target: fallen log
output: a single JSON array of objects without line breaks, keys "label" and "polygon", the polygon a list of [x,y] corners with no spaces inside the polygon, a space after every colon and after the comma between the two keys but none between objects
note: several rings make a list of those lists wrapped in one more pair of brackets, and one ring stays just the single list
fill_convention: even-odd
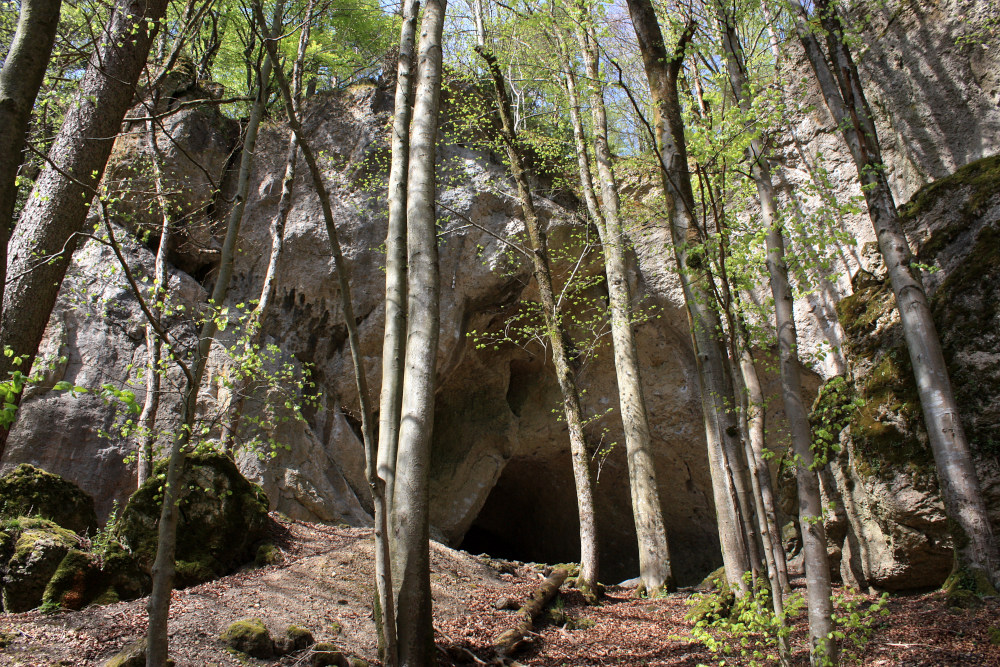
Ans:
[{"label": "fallen log", "polygon": [[560,568],[554,570],[531,595],[528,601],[516,613],[517,622],[515,626],[501,633],[494,641],[494,646],[502,659],[517,650],[524,642],[531,630],[535,619],[553,599],[568,576],[567,569]]}]

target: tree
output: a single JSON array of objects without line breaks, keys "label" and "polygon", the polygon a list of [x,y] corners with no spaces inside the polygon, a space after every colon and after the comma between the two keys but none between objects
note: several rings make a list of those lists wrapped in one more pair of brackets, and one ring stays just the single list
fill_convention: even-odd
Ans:
[{"label": "tree", "polygon": [[569,433],[572,466],[576,491],[580,532],[581,561],[576,586],[591,598],[597,594],[599,555],[592,477],[578,385],[567,348],[558,305],[554,293],[547,238],[535,208],[523,157],[518,147],[513,112],[503,75],[494,55],[480,45],[476,49],[487,63],[501,122],[501,136],[518,192],[527,233],[529,238],[534,277],[538,285],[546,335],[550,345],[558,383],[563,400],[563,411]]},{"label": "tree", "polygon": [[[147,667],[161,667],[166,663],[168,652],[167,626],[175,566],[176,536],[180,477],[193,435],[200,389],[205,373],[212,342],[218,329],[218,320],[212,312],[203,322],[190,364],[182,365],[186,383],[183,393],[182,425],[171,446],[163,488],[163,499],[158,529],[157,550],[152,570],[152,586],[147,606],[149,619],[147,633]],[[245,132],[234,205],[229,214],[217,275],[210,302],[211,308],[219,308],[225,302],[233,272],[237,242],[247,199],[257,135],[268,97],[268,83],[271,77],[272,59],[266,55],[258,77],[257,94]],[[271,33],[276,34],[281,28],[282,3],[276,5]],[[259,24],[266,25],[262,16]]]},{"label": "tree", "polygon": [[[795,457],[799,505],[799,519],[803,534],[803,549],[807,580],[808,611],[814,659],[821,661],[835,660],[836,648],[831,636],[833,629],[830,571],[822,503],[811,443],[810,425],[801,394],[801,378],[797,347],[797,337],[793,309],[793,295],[785,259],[783,231],[778,219],[776,198],[769,164],[759,138],[755,136],[750,140],[747,152],[750,163],[750,175],[756,187],[761,208],[762,221],[766,229],[767,263],[771,290],[775,305],[775,326],[778,340],[783,403],[792,438],[792,446]],[[719,28],[731,87],[737,103],[745,112],[750,113],[746,62],[733,17],[720,2],[719,9]],[[751,359],[748,374],[753,373]]]},{"label": "tree", "polygon": [[388,220],[386,242],[385,326],[383,340],[382,375],[377,465],[372,481],[380,486],[385,499],[382,517],[376,516],[377,531],[381,527],[385,544],[376,548],[376,574],[379,604],[375,624],[381,628],[380,641],[384,662],[392,667],[396,664],[398,657],[395,603],[392,587],[389,519],[392,515],[402,396],[405,350],[407,283],[407,181],[409,162],[410,124],[412,112],[414,50],[419,4],[416,0],[409,0],[404,4],[400,36],[391,144],[391,162],[388,186]]},{"label": "tree", "polygon": [[392,514],[393,584],[396,600],[399,664],[403,667],[422,667],[434,661],[429,552],[429,474],[440,308],[440,283],[436,229],[435,145],[437,137],[442,76],[442,38],[447,0],[429,0],[425,5],[418,51],[414,109],[411,121],[406,204],[407,226],[407,334]]},{"label": "tree", "polygon": [[22,163],[22,155],[32,111],[51,53],[59,21],[61,0],[22,0],[17,29],[0,72],[0,308],[3,302],[7,262],[7,246],[14,213],[17,190],[17,175]]},{"label": "tree", "polygon": [[[941,346],[923,285],[901,225],[887,178],[874,119],[844,33],[843,20],[830,0],[818,0],[812,5],[796,4],[795,30],[808,58],[827,106],[852,156],[894,295],[919,394],[925,425],[938,473],[944,505],[951,523],[955,557],[955,576],[971,578],[978,590],[992,594],[1000,585],[1000,556],[968,442],[964,432]],[[823,52],[816,34],[825,36],[827,52]]]},{"label": "tree", "polygon": [[563,60],[564,79],[569,99],[581,185],[589,215],[596,225],[600,235],[608,286],[613,344],[621,414],[624,430],[633,515],[638,540],[640,571],[639,592],[651,592],[674,589],[674,583],[668,542],[653,458],[649,424],[633,327],[634,316],[627,272],[626,253],[628,241],[620,216],[619,194],[608,139],[608,125],[599,66],[599,46],[589,17],[581,16],[576,31],[589,82],[595,154],[602,197],[600,205],[595,192],[580,113],[575,74],[567,53]]},{"label": "tree", "polygon": [[693,218],[694,200],[687,160],[683,123],[677,85],[677,80],[685,49],[693,34],[695,24],[688,22],[673,54],[668,54],[651,0],[627,0],[655,108],[655,128],[662,185],[666,199],[668,220],[690,322],[701,384],[700,388],[719,531],[727,577],[734,590],[746,590],[742,575],[750,566],[743,525],[749,518],[749,494],[737,441],[739,432],[727,403],[732,397],[732,383],[727,367],[725,350],[721,340],[722,328],[712,304],[712,291],[706,288],[713,280],[703,257],[688,251],[699,244],[698,230]]},{"label": "tree", "polygon": [[[8,279],[0,328],[0,347],[10,347],[14,357],[0,357],[0,378],[6,378],[12,368],[12,358],[26,358],[20,370],[28,374],[71,257],[79,242],[89,208],[125,114],[135,99],[135,87],[146,61],[156,24],[164,14],[167,0],[119,0],[79,86],[79,92],[48,155],[48,164],[39,177],[21,215],[9,246]],[[0,429],[0,456],[5,448],[8,431]]]}]

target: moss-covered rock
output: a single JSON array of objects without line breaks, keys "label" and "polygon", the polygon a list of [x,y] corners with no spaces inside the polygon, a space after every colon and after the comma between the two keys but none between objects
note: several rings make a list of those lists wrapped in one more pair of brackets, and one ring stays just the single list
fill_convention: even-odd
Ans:
[{"label": "moss-covered rock", "polygon": [[[103,667],[145,667],[146,661],[147,641],[145,637],[128,644],[115,656],[106,662]],[[167,667],[173,667],[175,662],[167,659]]]},{"label": "moss-covered rock", "polygon": [[[238,567],[255,559],[257,545],[265,538],[269,524],[267,498],[260,487],[251,483],[242,476],[231,459],[219,454],[209,453],[188,456],[181,479],[176,557],[178,562],[176,585],[182,587],[197,584],[229,573]],[[147,573],[151,572],[157,544],[157,529],[162,503],[161,487],[166,471],[166,462],[161,462],[155,469],[152,477],[132,495],[122,513],[116,536],[134,554],[141,569]]]},{"label": "moss-covered rock", "polygon": [[17,532],[12,555],[7,562],[2,594],[4,610],[10,612],[21,612],[33,609],[42,604],[44,593],[49,582],[68,553],[79,545],[79,539],[76,534],[46,519],[20,517],[16,521],[16,528],[9,529]]},{"label": "moss-covered rock", "polygon": [[237,621],[231,624],[220,636],[220,640],[229,648],[253,657],[264,659],[274,657],[274,643],[269,632],[261,619],[257,618],[250,618]]},{"label": "moss-covered rock", "polygon": [[12,518],[20,516],[35,516],[48,519],[63,527],[79,534],[93,534],[98,525],[93,499],[73,483],[29,464],[21,464],[0,479],[0,518]]},{"label": "moss-covered rock", "polygon": [[312,632],[305,627],[293,624],[286,629],[285,636],[274,640],[275,653],[281,655],[297,651],[303,650],[313,645],[315,641]]},{"label": "moss-covered rock", "polygon": [[280,549],[271,543],[260,544],[257,550],[254,562],[256,566],[261,567],[280,564],[284,562],[284,556]]},{"label": "moss-covered rock", "polygon": [[309,655],[309,663],[311,667],[350,667],[350,663],[347,658],[335,644],[323,642],[314,645]]},{"label": "moss-covered rock", "polygon": [[59,565],[56,571],[46,586],[42,598],[42,604],[57,605],[65,609],[78,610],[98,597],[104,591],[104,574],[95,555],[71,548]]}]

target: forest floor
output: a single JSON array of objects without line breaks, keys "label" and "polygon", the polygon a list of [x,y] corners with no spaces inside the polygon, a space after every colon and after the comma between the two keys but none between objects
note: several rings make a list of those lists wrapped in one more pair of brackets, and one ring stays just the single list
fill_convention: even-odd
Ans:
[{"label": "forest floor", "polygon": [[[370,530],[281,522],[274,538],[285,557],[283,564],[242,571],[222,579],[173,593],[170,621],[171,656],[179,667],[270,665],[309,665],[308,651],[263,662],[227,652],[218,637],[235,620],[260,617],[274,636],[281,636],[290,623],[309,627],[317,641],[335,642],[348,652],[377,664],[371,604],[373,547]],[[605,665],[648,666],[719,664],[720,657],[690,639],[691,623],[684,619],[691,591],[654,599],[635,599],[630,590],[612,586],[601,604],[587,607],[578,592],[564,590],[559,604],[569,623],[538,627],[528,646],[515,656],[522,665],[579,667]],[[432,582],[438,662],[445,667],[493,663],[492,638],[513,624],[514,611],[497,608],[504,598],[520,604],[541,581],[546,568],[481,558],[432,544]],[[975,610],[949,610],[939,593],[892,597],[855,665],[979,665],[1000,667],[1000,648],[989,640],[1000,633],[1000,600],[988,600]],[[145,632],[145,599],[70,612],[0,614],[0,665],[39,666],[99,666]],[[804,617],[799,619],[792,637],[796,664],[807,664]],[[729,656],[726,664],[750,664]],[[860,599],[862,609],[874,598]]]}]

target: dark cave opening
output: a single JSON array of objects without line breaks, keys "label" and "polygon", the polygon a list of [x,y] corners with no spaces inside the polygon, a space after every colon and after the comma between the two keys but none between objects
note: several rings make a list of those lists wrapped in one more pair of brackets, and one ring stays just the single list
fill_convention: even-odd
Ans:
[{"label": "dark cave opening", "polygon": [[579,557],[579,527],[572,476],[563,473],[569,470],[568,453],[565,460],[511,459],[459,547],[474,554],[483,553],[509,560],[552,563],[576,561]]}]

